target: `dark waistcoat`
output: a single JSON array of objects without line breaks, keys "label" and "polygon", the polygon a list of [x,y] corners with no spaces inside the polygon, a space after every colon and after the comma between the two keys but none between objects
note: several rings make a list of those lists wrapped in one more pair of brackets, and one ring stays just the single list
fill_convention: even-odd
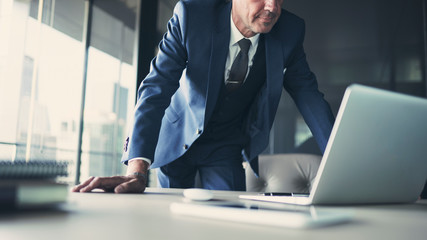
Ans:
[{"label": "dark waistcoat", "polygon": [[239,88],[233,91],[228,91],[225,86],[224,81],[213,113],[202,135],[197,141],[216,145],[221,145],[238,144],[243,147],[246,143],[248,139],[243,130],[243,126],[248,110],[265,81],[266,77],[265,48],[263,36],[261,34],[259,41],[257,51],[253,60],[253,64],[247,77],[243,85]]}]

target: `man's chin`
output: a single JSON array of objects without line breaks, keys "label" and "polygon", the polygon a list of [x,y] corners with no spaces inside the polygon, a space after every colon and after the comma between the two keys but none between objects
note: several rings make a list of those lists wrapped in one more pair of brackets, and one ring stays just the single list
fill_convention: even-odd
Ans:
[{"label": "man's chin", "polygon": [[257,30],[258,33],[266,33],[270,32],[272,28],[274,25],[274,23],[262,23],[258,25],[256,30]]}]

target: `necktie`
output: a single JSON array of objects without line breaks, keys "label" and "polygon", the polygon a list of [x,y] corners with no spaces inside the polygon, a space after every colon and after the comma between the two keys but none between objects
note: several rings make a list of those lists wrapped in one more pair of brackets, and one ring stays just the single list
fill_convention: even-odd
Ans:
[{"label": "necktie", "polygon": [[248,58],[249,60],[248,54],[249,48],[251,44],[251,41],[247,39],[243,38],[238,42],[240,49],[241,49],[233,63],[230,72],[229,78],[226,85],[227,89],[227,90],[232,91],[240,87],[243,83],[246,76],[247,71],[248,67]]}]

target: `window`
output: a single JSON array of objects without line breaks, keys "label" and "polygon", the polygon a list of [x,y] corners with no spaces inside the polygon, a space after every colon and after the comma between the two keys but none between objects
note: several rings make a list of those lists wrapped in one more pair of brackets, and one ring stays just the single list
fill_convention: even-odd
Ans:
[{"label": "window", "polygon": [[[0,6],[0,83],[0,159],[13,161],[17,160],[34,161],[68,161],[70,173],[67,181],[74,182],[76,163],[78,159],[82,159],[82,178],[91,174],[104,175],[120,174],[120,163],[121,145],[126,134],[126,124],[135,100],[136,60],[138,29],[139,0],[113,1],[57,0],[34,1],[22,0],[1,0]],[[90,47],[87,52],[85,46],[88,26],[92,26]],[[90,7],[93,9],[91,21],[85,21]],[[82,156],[78,154],[81,142]],[[85,66],[85,56],[89,59]],[[82,127],[84,134],[79,134]]]}]

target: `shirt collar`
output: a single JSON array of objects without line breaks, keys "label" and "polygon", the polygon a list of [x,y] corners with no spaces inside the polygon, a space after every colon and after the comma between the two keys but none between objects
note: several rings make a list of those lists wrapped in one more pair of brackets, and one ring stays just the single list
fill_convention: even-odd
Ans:
[{"label": "shirt collar", "polygon": [[[231,37],[230,35],[230,47],[234,45],[243,38],[245,38],[240,32],[235,25],[232,19],[232,12],[230,15]],[[259,33],[254,36],[249,38],[248,38],[251,42],[251,46],[257,46],[260,34]]]}]

